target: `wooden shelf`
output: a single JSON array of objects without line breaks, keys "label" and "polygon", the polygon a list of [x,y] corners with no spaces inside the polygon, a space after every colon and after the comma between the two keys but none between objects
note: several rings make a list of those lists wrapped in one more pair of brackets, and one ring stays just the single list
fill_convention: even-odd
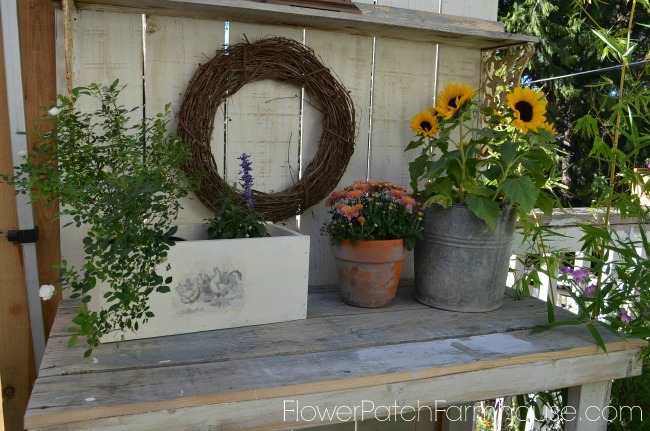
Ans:
[{"label": "wooden shelf", "polygon": [[292,26],[342,32],[357,35],[386,37],[483,49],[490,49],[539,41],[536,37],[513,34],[504,32],[502,24],[497,22],[426,12],[357,3],[362,14],[354,14],[263,3],[256,0],[76,0],[77,9],[106,10],[177,16],[220,19],[234,21]]}]

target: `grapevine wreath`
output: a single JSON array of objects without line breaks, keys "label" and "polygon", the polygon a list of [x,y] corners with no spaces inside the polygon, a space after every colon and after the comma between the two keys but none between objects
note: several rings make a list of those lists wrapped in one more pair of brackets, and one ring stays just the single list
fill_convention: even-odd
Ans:
[{"label": "grapevine wreath", "polygon": [[201,202],[213,211],[217,211],[220,198],[226,189],[231,187],[219,174],[210,146],[217,110],[227,98],[249,83],[269,79],[292,83],[299,87],[303,87],[315,106],[322,114],[322,130],[316,154],[304,170],[301,179],[282,191],[274,193],[254,192],[256,209],[264,214],[266,219],[275,222],[282,221],[301,213],[327,196],[338,184],[354,151],[355,125],[355,115],[353,103],[346,89],[319,60],[311,49],[293,40],[280,37],[268,37],[252,43],[247,40],[218,51],[215,57],[198,67],[185,92],[177,117],[179,137],[191,147],[192,159],[184,168],[191,175],[199,174],[203,181],[203,186],[195,192]]}]

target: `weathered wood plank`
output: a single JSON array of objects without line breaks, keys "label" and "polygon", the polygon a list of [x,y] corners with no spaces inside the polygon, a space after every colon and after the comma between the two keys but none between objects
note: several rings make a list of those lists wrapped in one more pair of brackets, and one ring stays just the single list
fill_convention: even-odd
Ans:
[{"label": "weathered wood plank", "polygon": [[[311,355],[288,355],[187,366],[116,371],[103,375],[91,374],[39,378],[26,415],[27,428],[79,421],[169,410],[188,412],[200,405],[213,407],[213,420],[240,429],[274,429],[293,428],[282,421],[282,400],[305,398],[321,406],[340,401],[343,393],[356,400],[384,398],[406,402],[443,400],[451,402],[517,393],[524,388],[534,391],[636,375],[641,372],[636,356],[644,343],[608,342],[608,356],[598,349],[584,332],[580,335],[573,327],[532,336],[525,331],[429,342],[392,345],[372,348],[339,350]],[[374,390],[369,398],[360,398],[369,388]],[[598,360],[600,367],[589,366]],[[558,347],[558,335],[562,341],[562,347]],[[197,417],[192,417],[192,423],[198,424]],[[551,368],[557,372],[546,374]]]},{"label": "weathered wood plank", "polygon": [[[51,376],[75,373],[91,373],[130,367],[145,368],[158,366],[162,363],[172,365],[189,364],[287,354],[310,353],[355,347],[367,347],[413,341],[428,341],[451,337],[465,337],[471,335],[530,329],[537,324],[545,322],[546,310],[532,298],[522,301],[508,301],[501,310],[490,313],[467,316],[463,314],[434,309],[416,303],[411,297],[402,299],[394,307],[380,311],[357,313],[356,308],[343,304],[336,294],[310,296],[310,303],[323,301],[325,296],[336,296],[336,300],[326,301],[332,310],[321,318],[311,317],[297,326],[294,322],[238,328],[225,331],[215,331],[182,335],[184,349],[177,348],[179,338],[169,337],[124,342],[117,346],[110,344],[103,345],[94,351],[93,358],[83,358],[83,345],[68,350],[66,337],[53,338],[48,345],[48,353],[41,367],[40,376]],[[140,357],[137,364],[131,363],[134,356]]]},{"label": "weathered wood plank", "polygon": [[209,18],[266,24],[284,25],[332,31],[336,31],[365,36],[390,37],[430,43],[440,43],[484,49],[516,44],[538,40],[533,37],[504,33],[502,25],[498,22],[383,6],[376,6],[359,3],[362,14],[351,14],[262,3],[252,0],[140,0],[136,2],[129,0],[78,0],[77,4],[80,9],[120,10],[144,13]]},{"label": "weathered wood plank", "polygon": [[[223,21],[184,18],[161,16],[147,16],[145,38],[146,53],[145,62],[145,96],[147,111],[147,116],[151,117],[158,112],[164,112],[166,103],[171,103],[173,110],[177,110],[188,83],[198,66],[214,56],[216,51],[223,48],[224,44],[225,29]],[[213,212],[207,209],[193,194],[181,201],[182,209],[177,220],[179,224],[201,223],[205,220],[214,216]],[[212,152],[220,173],[223,174],[224,134],[224,106],[218,110],[211,142]],[[176,130],[176,120],[172,118],[169,130]]]},{"label": "weathered wood plank", "polygon": [[[334,76],[338,77],[349,92],[354,104],[356,132],[355,149],[346,171],[336,189],[340,189],[358,179],[365,180],[367,173],[369,121],[372,66],[372,38],[317,31],[307,29],[305,37],[305,44],[313,49]],[[311,237],[310,256],[310,284],[316,285],[337,282],[337,274],[334,260],[330,252],[329,238],[320,234],[320,229],[330,217],[322,200],[300,216],[300,232]],[[304,103],[302,137],[301,167],[303,171],[316,153],[322,130],[322,117],[311,101],[310,95],[306,94]]]}]

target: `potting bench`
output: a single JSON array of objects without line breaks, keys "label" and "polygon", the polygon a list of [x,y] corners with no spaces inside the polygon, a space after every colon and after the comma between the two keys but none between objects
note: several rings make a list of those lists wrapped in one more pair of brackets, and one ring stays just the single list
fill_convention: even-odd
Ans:
[{"label": "potting bench", "polygon": [[[600,350],[584,327],[566,326],[531,335],[531,328],[547,321],[545,303],[533,298],[516,301],[508,299],[502,309],[488,313],[466,314],[428,308],[413,300],[411,287],[402,287],[394,306],[374,311],[343,305],[335,291],[310,292],[308,319],[298,321],[154,338],[103,345],[88,358],[82,358],[84,346],[67,347],[66,327],[74,310],[73,303],[61,306],[26,413],[25,424],[29,430],[146,430],[281,430],[324,425],[334,421],[333,431],[356,429],[370,429],[389,412],[408,425],[418,407],[422,422],[416,429],[440,429],[430,419],[444,417],[441,406],[570,386],[569,400],[577,413],[566,429],[595,431],[606,429],[600,413],[607,404],[610,380],[640,374],[641,368],[637,358],[645,342],[626,342],[604,333],[608,354]],[[453,424],[461,410],[454,409],[447,424]],[[560,320],[568,315],[561,310],[557,310]]]}]

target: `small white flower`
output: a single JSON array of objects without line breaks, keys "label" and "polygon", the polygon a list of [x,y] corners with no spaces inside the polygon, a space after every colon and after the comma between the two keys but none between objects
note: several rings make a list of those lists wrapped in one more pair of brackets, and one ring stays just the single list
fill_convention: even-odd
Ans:
[{"label": "small white flower", "polygon": [[39,290],[39,295],[43,301],[50,300],[55,292],[55,287],[52,285],[42,285]]},{"label": "small white flower", "polygon": [[102,167],[102,171],[104,171],[104,172],[109,174],[113,171],[111,167],[107,165],[106,165]]},{"label": "small white flower", "polygon": [[48,112],[48,114],[53,115],[51,116],[56,116],[60,114],[61,113],[61,109],[55,106],[56,107],[52,107]]},{"label": "small white flower", "polygon": [[27,152],[24,150],[22,150],[18,152],[18,157],[24,159],[27,157]]}]

